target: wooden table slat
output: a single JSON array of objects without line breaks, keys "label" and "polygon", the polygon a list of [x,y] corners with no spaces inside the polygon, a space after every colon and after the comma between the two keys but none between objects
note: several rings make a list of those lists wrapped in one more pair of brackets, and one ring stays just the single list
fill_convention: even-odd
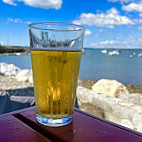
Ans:
[{"label": "wooden table slat", "polygon": [[0,142],[51,142],[51,141],[39,133],[28,126],[26,125],[22,122],[13,116],[8,114],[4,115],[1,115],[0,118]]},{"label": "wooden table slat", "polygon": [[76,110],[75,109],[73,120],[73,122],[65,126],[54,128],[55,127],[50,127],[44,126],[38,123],[36,120],[35,108],[33,108],[26,111],[24,111],[15,115],[15,116],[28,125],[34,129],[39,132],[43,135],[49,138],[54,141],[61,142],[59,141],[78,142],[103,142],[142,142],[142,137],[133,133],[131,133],[128,131],[112,125],[113,124],[105,123],[105,119],[104,121],[100,121],[100,120],[94,117],[91,117],[88,115],[83,114],[83,113]]}]

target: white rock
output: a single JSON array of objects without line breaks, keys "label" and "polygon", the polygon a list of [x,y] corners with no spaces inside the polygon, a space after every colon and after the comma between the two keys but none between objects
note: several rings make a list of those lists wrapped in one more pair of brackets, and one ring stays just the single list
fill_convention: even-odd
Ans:
[{"label": "white rock", "polygon": [[31,71],[27,69],[23,69],[25,70],[21,70],[16,76],[17,81],[28,81],[29,79],[29,77],[31,73]]},{"label": "white rock", "polygon": [[[128,119],[137,130],[140,129],[140,126],[138,126],[142,120],[142,116],[139,116],[137,121],[136,117],[134,120],[133,117],[140,111],[138,110],[142,110],[142,105],[137,105],[132,102],[127,101],[123,100],[123,97],[121,98],[107,97],[106,95],[100,94],[90,89],[84,87],[80,87],[80,85],[77,90],[77,100],[80,108],[85,110],[85,111],[92,106],[92,109],[94,105],[99,110],[101,110],[103,115],[101,116],[104,117],[105,115],[105,118],[116,123],[120,124],[120,122],[124,119]],[[95,112],[94,115],[97,115]],[[129,127],[131,127],[132,128],[131,124]],[[135,121],[135,123],[132,122]],[[132,120],[134,121],[131,121]],[[125,121],[124,122],[125,124]]]},{"label": "white rock", "polygon": [[31,71],[27,69],[23,69],[25,70],[21,70],[16,76],[16,78],[22,76],[29,76],[31,73]]},{"label": "white rock", "polygon": [[28,80],[32,85],[33,83],[33,74],[32,70],[30,70],[30,74]]},{"label": "white rock", "polygon": [[33,83],[33,76],[31,74],[28,79],[28,80],[32,85]]},{"label": "white rock", "polygon": [[28,76],[21,76],[17,78],[17,82],[18,81],[28,82],[29,78],[28,80]]},{"label": "white rock", "polygon": [[133,117],[132,121],[134,125],[137,130],[142,132],[142,110],[139,110],[138,113],[136,113]]},{"label": "white rock", "polygon": [[114,97],[118,97],[118,98],[123,96],[129,94],[129,93],[126,87],[121,83],[115,80],[102,79],[100,80],[92,86],[92,90],[102,94],[105,94],[107,96]]},{"label": "white rock", "polygon": [[2,63],[0,63],[0,74],[7,76],[16,76],[17,74],[21,69],[12,64]]},{"label": "white rock", "polygon": [[142,124],[137,127],[139,128],[136,128],[137,131],[142,133]]},{"label": "white rock", "polygon": [[81,80],[78,80],[78,86],[82,86],[82,84]]},{"label": "white rock", "polygon": [[125,126],[123,127],[127,127],[131,129],[134,129],[134,127],[131,121],[127,119],[123,119],[120,123],[120,125]]},{"label": "white rock", "polygon": [[142,105],[142,94],[140,93],[129,93],[129,95],[124,96],[123,99],[124,100],[128,102],[131,102],[137,105]]}]

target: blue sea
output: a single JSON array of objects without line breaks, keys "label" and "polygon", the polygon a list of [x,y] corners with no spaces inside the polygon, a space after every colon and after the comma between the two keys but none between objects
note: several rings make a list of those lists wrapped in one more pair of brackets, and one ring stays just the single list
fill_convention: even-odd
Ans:
[{"label": "blue sea", "polygon": [[[140,57],[138,56],[142,53],[142,49],[117,49],[118,52],[119,50],[119,55],[117,55],[109,56],[108,53],[103,55],[102,50],[104,49],[102,49],[85,48],[84,52],[82,56],[80,71],[79,78],[81,79],[88,80],[92,80],[96,81],[103,78],[108,79],[114,79],[126,84],[138,85],[142,85],[142,56]],[[31,68],[31,64],[30,55],[22,55],[18,56],[16,55],[0,55],[0,62],[4,62],[15,65],[22,69],[29,69]],[[112,51],[116,49],[107,49],[107,52],[111,52]]]}]

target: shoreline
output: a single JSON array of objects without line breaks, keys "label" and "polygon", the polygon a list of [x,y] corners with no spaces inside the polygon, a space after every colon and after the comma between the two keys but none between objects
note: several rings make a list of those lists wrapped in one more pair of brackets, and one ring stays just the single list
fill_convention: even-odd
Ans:
[{"label": "shoreline", "polygon": [[[133,85],[129,84],[124,84],[128,90],[130,94],[131,93],[142,93],[142,86]],[[91,88],[96,82],[92,80],[83,80],[81,79],[82,86],[87,88],[90,89],[91,89]]]},{"label": "shoreline", "polygon": [[[7,89],[7,86],[12,88],[9,89],[13,89],[14,84],[16,84],[16,87],[21,86],[22,83],[22,86],[25,82],[26,85],[31,87],[32,82],[33,84],[32,70],[30,69],[21,69],[13,64],[9,64],[2,62],[0,64],[0,89]],[[142,85],[138,86],[138,85],[129,84],[125,84],[121,82],[119,83],[123,84],[126,87],[129,93],[138,93],[142,94]],[[85,88],[91,89],[92,87],[98,80],[97,81],[89,80],[79,79],[78,84],[80,86],[87,87]],[[117,82],[117,79],[110,79],[112,80],[116,80]],[[6,86],[3,88],[2,87],[2,86]],[[4,81],[5,80],[7,81]],[[9,83],[10,82],[12,83]],[[28,84],[29,83],[31,84]],[[23,89],[23,86],[22,87]]]},{"label": "shoreline", "polygon": [[[12,90],[21,89],[22,87],[22,89],[26,88],[24,89],[31,87],[33,87],[33,84],[27,81],[17,81],[17,79],[13,76],[6,76],[0,75],[0,90]],[[142,86],[130,85],[128,85],[124,84],[128,90],[130,94],[131,93],[141,93],[142,95]],[[92,80],[86,80],[80,79],[79,82],[79,86],[82,86],[86,88],[91,89],[91,88],[96,82]]]},{"label": "shoreline", "polygon": [[9,45],[5,46],[0,45],[0,53],[13,53],[24,52],[28,52],[28,47],[26,46],[7,46]]},{"label": "shoreline", "polygon": [[28,55],[30,53],[26,51],[23,52],[19,52],[7,53],[0,53],[0,56],[5,55],[9,56],[10,54],[10,56],[13,55],[18,55],[16,56],[23,55]]}]

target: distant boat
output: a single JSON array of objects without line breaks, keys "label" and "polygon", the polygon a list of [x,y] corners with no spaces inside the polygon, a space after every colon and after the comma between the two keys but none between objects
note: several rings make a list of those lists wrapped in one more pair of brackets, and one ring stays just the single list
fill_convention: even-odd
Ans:
[{"label": "distant boat", "polygon": [[129,55],[130,58],[134,57],[132,56],[134,55]]},{"label": "distant boat", "polygon": [[142,57],[142,53],[141,53],[137,55],[139,56],[137,57]]},{"label": "distant boat", "polygon": [[103,54],[107,54],[107,50],[105,49],[100,52]]},{"label": "distant boat", "polygon": [[15,53],[15,55],[19,55],[18,56],[22,54],[23,53]]},{"label": "distant boat", "polygon": [[119,51],[115,50],[111,51],[108,53],[109,56],[118,55],[120,54]]}]

